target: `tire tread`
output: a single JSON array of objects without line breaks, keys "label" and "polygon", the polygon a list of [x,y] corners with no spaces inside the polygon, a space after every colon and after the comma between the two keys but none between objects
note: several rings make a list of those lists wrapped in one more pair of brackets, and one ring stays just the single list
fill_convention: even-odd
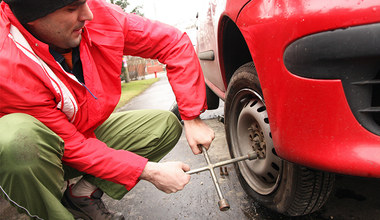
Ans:
[{"label": "tire tread", "polygon": [[316,211],[320,209],[324,205],[327,200],[332,189],[335,181],[335,175],[327,172],[318,171],[301,166],[296,166],[298,167],[299,177],[297,183],[294,200],[287,212],[288,215],[295,216],[303,215],[311,213]]}]

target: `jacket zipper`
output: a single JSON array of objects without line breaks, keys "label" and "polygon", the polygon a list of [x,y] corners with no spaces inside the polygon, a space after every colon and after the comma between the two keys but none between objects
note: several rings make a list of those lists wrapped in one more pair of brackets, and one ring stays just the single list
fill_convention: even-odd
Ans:
[{"label": "jacket zipper", "polygon": [[84,83],[79,82],[91,95],[96,101],[98,99],[88,88]]}]

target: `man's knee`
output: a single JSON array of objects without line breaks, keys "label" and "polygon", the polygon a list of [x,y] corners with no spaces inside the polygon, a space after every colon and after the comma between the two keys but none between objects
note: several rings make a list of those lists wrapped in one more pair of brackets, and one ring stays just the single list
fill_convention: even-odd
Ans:
[{"label": "man's knee", "polygon": [[165,122],[167,123],[163,123],[166,128],[165,130],[160,130],[162,131],[161,140],[160,142],[164,142],[163,144],[167,146],[167,147],[171,149],[172,148],[176,145],[182,133],[183,128],[177,117],[172,112],[168,111],[163,111],[160,115],[161,118],[162,116],[161,122]]},{"label": "man's knee", "polygon": [[14,169],[26,166],[31,166],[38,163],[42,156],[46,156],[46,151],[51,152],[51,149],[47,150],[42,148],[49,148],[56,149],[52,152],[57,152],[60,156],[63,152],[63,141],[54,133],[39,121],[30,115],[19,113],[13,113],[15,114],[4,115],[0,120],[0,156],[1,166],[5,166],[9,169],[15,168]]},{"label": "man's knee", "polygon": [[169,111],[162,111],[162,114],[161,112],[160,117],[162,117],[162,121],[168,122],[166,124],[167,128],[167,132],[171,133],[169,134],[175,136],[176,136],[179,138],[182,132],[182,126],[175,114]]}]

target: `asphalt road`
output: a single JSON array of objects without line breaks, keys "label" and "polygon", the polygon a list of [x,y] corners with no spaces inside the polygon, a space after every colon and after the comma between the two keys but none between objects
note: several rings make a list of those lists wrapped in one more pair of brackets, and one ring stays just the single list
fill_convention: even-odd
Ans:
[{"label": "asphalt road", "polygon": [[[188,219],[215,219],[220,220],[239,219],[243,220],[248,219],[299,219],[318,220],[337,219],[348,220],[352,219],[375,220],[380,219],[380,180],[344,176],[338,175],[335,187],[326,205],[318,212],[310,215],[296,218],[291,218],[274,213],[260,206],[245,194],[238,181],[233,165],[227,165],[229,176],[220,176],[216,168],[218,178],[225,196],[229,201],[231,206],[230,210],[223,212],[219,211],[217,203],[218,197],[209,173],[205,172],[193,175],[189,184],[180,192],[173,194],[166,194],[158,190],[150,183],[142,181],[134,188],[120,201],[113,200],[106,196],[104,198],[106,205],[111,209],[124,213],[126,219],[133,220]],[[174,101],[174,96],[164,74],[159,74],[161,80],[148,89],[142,94],[134,99],[121,109],[121,111],[133,109],[168,109]],[[224,125],[217,120],[217,116],[223,116],[223,108],[211,111],[207,111],[201,116],[216,133],[216,137],[209,152],[212,163],[230,158],[225,140]],[[170,152],[162,161],[183,161],[193,168],[197,168],[206,165],[202,155],[193,155],[183,134],[179,142],[172,152]],[[24,215],[20,215],[2,199],[0,199],[0,219],[27,219]]]}]

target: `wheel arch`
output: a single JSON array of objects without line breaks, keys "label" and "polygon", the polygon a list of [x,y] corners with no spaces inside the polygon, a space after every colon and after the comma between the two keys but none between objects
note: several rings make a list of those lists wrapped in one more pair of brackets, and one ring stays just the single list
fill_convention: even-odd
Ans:
[{"label": "wheel arch", "polygon": [[225,83],[227,87],[235,71],[241,66],[249,62],[253,62],[250,51],[246,42],[246,41],[238,27],[232,19],[225,15],[221,20],[220,24],[219,40],[220,38],[219,47],[220,48],[219,53],[221,70],[224,77]]}]

